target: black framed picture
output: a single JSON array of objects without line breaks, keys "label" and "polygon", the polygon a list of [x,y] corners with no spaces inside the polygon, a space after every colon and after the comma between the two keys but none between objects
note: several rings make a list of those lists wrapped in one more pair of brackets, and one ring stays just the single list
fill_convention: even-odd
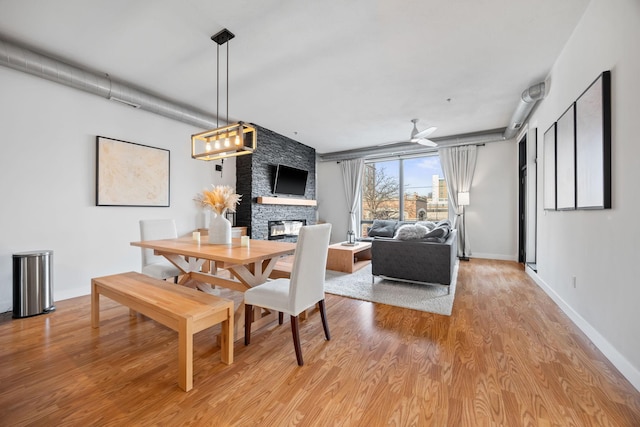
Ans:
[{"label": "black framed picture", "polygon": [[610,71],[604,71],[575,102],[576,115],[576,196],[578,209],[611,209],[611,82]]},{"label": "black framed picture", "polygon": [[170,206],[170,154],[169,150],[152,147],[104,137],[97,135],[96,146],[96,206],[135,206],[166,207]]},{"label": "black framed picture", "polygon": [[544,133],[543,142],[543,209],[548,210],[556,210],[556,123],[553,123],[549,129]]},{"label": "black framed picture", "polygon": [[556,210],[574,210],[576,207],[575,162],[575,104],[572,104],[558,120],[556,124],[556,195]]}]

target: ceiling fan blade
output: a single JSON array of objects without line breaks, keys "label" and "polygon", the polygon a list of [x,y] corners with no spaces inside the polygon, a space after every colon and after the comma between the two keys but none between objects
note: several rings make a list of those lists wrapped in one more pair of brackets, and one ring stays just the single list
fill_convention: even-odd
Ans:
[{"label": "ceiling fan blade", "polygon": [[397,144],[413,143],[417,143],[426,146],[431,147],[435,147],[438,145],[436,143],[425,138],[428,134],[429,135],[434,132],[438,127],[433,126],[426,129],[422,131],[418,131],[417,127],[417,123],[420,119],[412,119],[413,127],[411,134],[410,140],[389,142],[377,144],[378,147],[380,147]]},{"label": "ceiling fan blade", "polygon": [[426,137],[437,130],[437,127],[433,126],[421,131],[420,131],[412,135],[412,140],[416,140],[425,138]]},{"label": "ceiling fan blade", "polygon": [[431,147],[437,147],[437,143],[428,139],[422,138],[418,139],[415,142],[421,145]]}]

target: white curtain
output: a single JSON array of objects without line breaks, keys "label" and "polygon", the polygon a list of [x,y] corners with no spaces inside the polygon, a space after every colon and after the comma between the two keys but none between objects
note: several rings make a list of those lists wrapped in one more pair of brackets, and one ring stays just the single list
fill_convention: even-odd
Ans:
[{"label": "white curtain", "polygon": [[358,226],[359,212],[359,204],[362,188],[362,179],[364,167],[364,159],[356,159],[352,160],[341,161],[340,165],[342,170],[344,187],[345,194],[348,208],[349,208],[349,220],[348,225],[349,229],[355,232],[356,237],[360,237],[360,231]]},{"label": "white curtain", "polygon": [[[458,204],[458,192],[470,192],[477,159],[477,146],[471,145],[469,146],[442,148],[438,150],[443,171],[448,191],[448,197],[451,204],[455,211],[457,217],[462,211]],[[461,255],[463,245],[467,256],[471,253],[470,248],[468,234],[464,228],[464,221],[456,221],[456,227],[458,230],[458,254]],[[470,193],[470,202],[473,203],[473,197]],[[463,235],[465,240],[464,245],[462,243]]]}]

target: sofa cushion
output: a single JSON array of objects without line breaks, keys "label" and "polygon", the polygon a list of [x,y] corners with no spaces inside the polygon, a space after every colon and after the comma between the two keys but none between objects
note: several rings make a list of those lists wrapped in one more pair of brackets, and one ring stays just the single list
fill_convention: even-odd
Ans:
[{"label": "sofa cushion", "polygon": [[368,237],[393,237],[397,223],[397,221],[393,220],[374,220],[372,226],[368,232]]},{"label": "sofa cushion", "polygon": [[415,223],[417,224],[407,224],[401,225],[395,233],[394,238],[401,240],[414,240],[423,238],[429,230],[425,226]]}]

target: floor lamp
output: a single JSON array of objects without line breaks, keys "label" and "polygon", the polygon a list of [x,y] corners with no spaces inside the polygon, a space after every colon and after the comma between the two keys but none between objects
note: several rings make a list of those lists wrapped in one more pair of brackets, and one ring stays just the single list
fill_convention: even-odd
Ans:
[{"label": "floor lamp", "polygon": [[465,210],[465,206],[469,205],[470,199],[469,192],[458,192],[458,206],[462,206],[462,213],[463,225],[462,229],[463,233],[462,234],[462,256],[458,258],[463,261],[469,261],[469,257],[466,254],[466,247],[465,249],[466,241],[466,231]]}]

